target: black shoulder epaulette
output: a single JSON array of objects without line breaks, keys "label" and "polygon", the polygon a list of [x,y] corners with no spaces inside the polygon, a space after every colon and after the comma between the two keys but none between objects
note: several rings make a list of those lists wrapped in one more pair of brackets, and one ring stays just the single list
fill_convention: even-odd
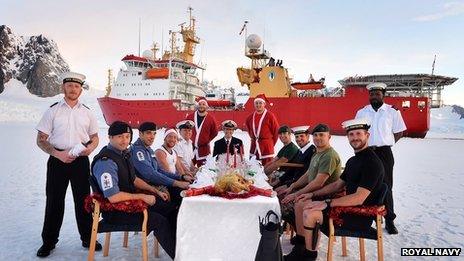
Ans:
[{"label": "black shoulder epaulette", "polygon": [[393,109],[398,111],[399,109],[393,105],[390,107],[393,108]]},{"label": "black shoulder epaulette", "polygon": [[90,108],[84,104],[81,105],[90,110]]},{"label": "black shoulder epaulette", "polygon": [[49,107],[52,107],[58,104],[60,102],[56,102],[54,103]]}]

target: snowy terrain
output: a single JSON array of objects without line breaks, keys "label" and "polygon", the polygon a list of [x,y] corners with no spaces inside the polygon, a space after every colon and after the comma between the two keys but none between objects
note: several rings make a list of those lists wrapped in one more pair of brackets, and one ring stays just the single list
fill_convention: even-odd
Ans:
[{"label": "snowy terrain", "polygon": [[[462,206],[464,199],[464,170],[461,163],[464,144],[464,120],[451,112],[451,106],[432,110],[431,130],[425,139],[404,138],[394,147],[395,161],[394,197],[396,201],[397,223],[400,234],[395,236],[385,234],[384,241],[385,260],[400,260],[400,247],[464,247],[464,210]],[[44,212],[45,196],[45,175],[47,155],[40,150],[35,144],[36,133],[35,126],[44,111],[62,97],[39,98],[29,94],[26,88],[19,82],[13,80],[7,83],[4,93],[0,94],[0,132],[3,137],[0,141],[1,175],[0,194],[1,227],[0,242],[0,260],[34,260],[36,251],[41,244],[41,232]],[[81,247],[74,216],[71,191],[67,193],[65,216],[58,245],[48,259],[53,260],[85,260],[88,252]],[[138,235],[130,235],[129,248],[122,248],[122,235],[115,232],[112,238],[109,258],[103,258],[101,252],[96,253],[96,260],[137,260],[141,258],[140,240]],[[82,101],[96,112],[100,125],[100,147],[107,143],[107,129],[95,98],[104,93],[90,90],[83,92]],[[334,136],[331,143],[345,162],[353,153],[345,137]],[[359,260],[357,239],[348,239],[349,256],[343,260]],[[366,241],[367,260],[376,259],[376,241]],[[322,237],[319,260],[324,260],[327,243],[326,237]],[[340,244],[338,240],[334,252],[336,260],[342,260]],[[162,131],[160,131],[155,142],[155,147],[161,144]],[[284,253],[290,250],[288,240],[283,240]],[[238,131],[236,135],[246,141],[248,134]],[[168,256],[163,252],[160,260],[169,260]],[[150,247],[149,257],[153,259],[153,251]],[[103,236],[99,234],[99,240],[103,244]],[[151,235],[149,245],[154,241]],[[283,145],[277,144],[277,150]],[[250,142],[245,142],[248,147]]]}]

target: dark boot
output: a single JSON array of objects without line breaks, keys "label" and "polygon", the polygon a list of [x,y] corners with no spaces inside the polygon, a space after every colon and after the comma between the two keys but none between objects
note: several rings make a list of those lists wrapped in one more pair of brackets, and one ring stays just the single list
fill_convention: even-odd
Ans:
[{"label": "dark boot", "polygon": [[388,233],[391,234],[398,234],[398,231],[395,225],[393,220],[386,220],[385,223],[385,227]]},{"label": "dark boot", "polygon": [[296,235],[296,236],[292,238],[294,242],[294,246],[289,254],[285,255],[284,257],[284,261],[299,261],[302,253],[305,249],[305,237],[300,235]]},{"label": "dark boot", "polygon": [[312,250],[304,249],[302,252],[302,254],[299,260],[304,261],[313,261],[317,259],[318,253],[316,250]]},{"label": "dark boot", "polygon": [[304,236],[296,235],[290,239],[290,244],[295,245],[298,243],[303,244],[305,244],[305,240]]},{"label": "dark boot", "polygon": [[52,249],[53,250],[55,248],[55,244],[43,244],[38,250],[36,255],[41,258],[49,256]]},{"label": "dark boot", "polygon": [[[102,245],[97,241],[96,240],[95,251],[101,251],[102,249]],[[87,248],[91,247],[90,246],[90,241],[82,241],[82,247]]]}]

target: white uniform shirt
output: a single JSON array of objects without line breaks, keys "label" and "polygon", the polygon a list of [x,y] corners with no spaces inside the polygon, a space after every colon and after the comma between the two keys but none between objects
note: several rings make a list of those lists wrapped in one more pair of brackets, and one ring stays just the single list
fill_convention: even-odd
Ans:
[{"label": "white uniform shirt", "polygon": [[163,147],[165,146],[161,146],[160,150],[164,151],[166,155],[166,159],[168,166],[168,168],[170,169],[164,170],[172,173],[176,173],[176,166],[177,158],[177,154],[175,150],[172,150],[172,153],[170,153]]},{"label": "white uniform shirt", "polygon": [[194,159],[193,144],[191,140],[186,140],[182,138],[180,138],[178,143],[175,145],[174,149],[177,154],[181,159],[181,162],[189,171],[191,168],[193,164],[192,161],[193,157]]},{"label": "white uniform shirt", "polygon": [[355,118],[364,118],[368,119],[371,125],[369,130],[370,136],[368,142],[369,146],[393,146],[395,142],[394,133],[398,133],[406,130],[407,129],[400,112],[392,107],[392,106],[384,103],[376,112],[370,104],[366,106],[358,111]]},{"label": "white uniform shirt", "polygon": [[301,153],[305,154],[303,153],[305,153],[307,149],[310,149],[308,148],[312,145],[311,144],[309,141],[304,147],[298,149],[302,152]]},{"label": "white uniform shirt", "polygon": [[90,140],[89,136],[98,133],[98,123],[93,113],[79,101],[72,109],[63,99],[55,105],[49,108],[45,113],[36,127],[36,129],[48,135],[48,140],[52,146],[58,149],[67,150],[72,148],[77,144],[82,143],[86,143]]}]

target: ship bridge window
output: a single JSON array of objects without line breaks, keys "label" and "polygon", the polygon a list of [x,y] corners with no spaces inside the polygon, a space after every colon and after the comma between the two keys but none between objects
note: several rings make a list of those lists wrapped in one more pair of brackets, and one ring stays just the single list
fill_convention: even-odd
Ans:
[{"label": "ship bridge window", "polygon": [[403,101],[402,104],[402,108],[410,108],[410,101],[406,100],[407,101]]},{"label": "ship bridge window", "polygon": [[418,101],[418,108],[422,110],[423,109],[425,108],[426,104],[426,102],[424,101]]}]

